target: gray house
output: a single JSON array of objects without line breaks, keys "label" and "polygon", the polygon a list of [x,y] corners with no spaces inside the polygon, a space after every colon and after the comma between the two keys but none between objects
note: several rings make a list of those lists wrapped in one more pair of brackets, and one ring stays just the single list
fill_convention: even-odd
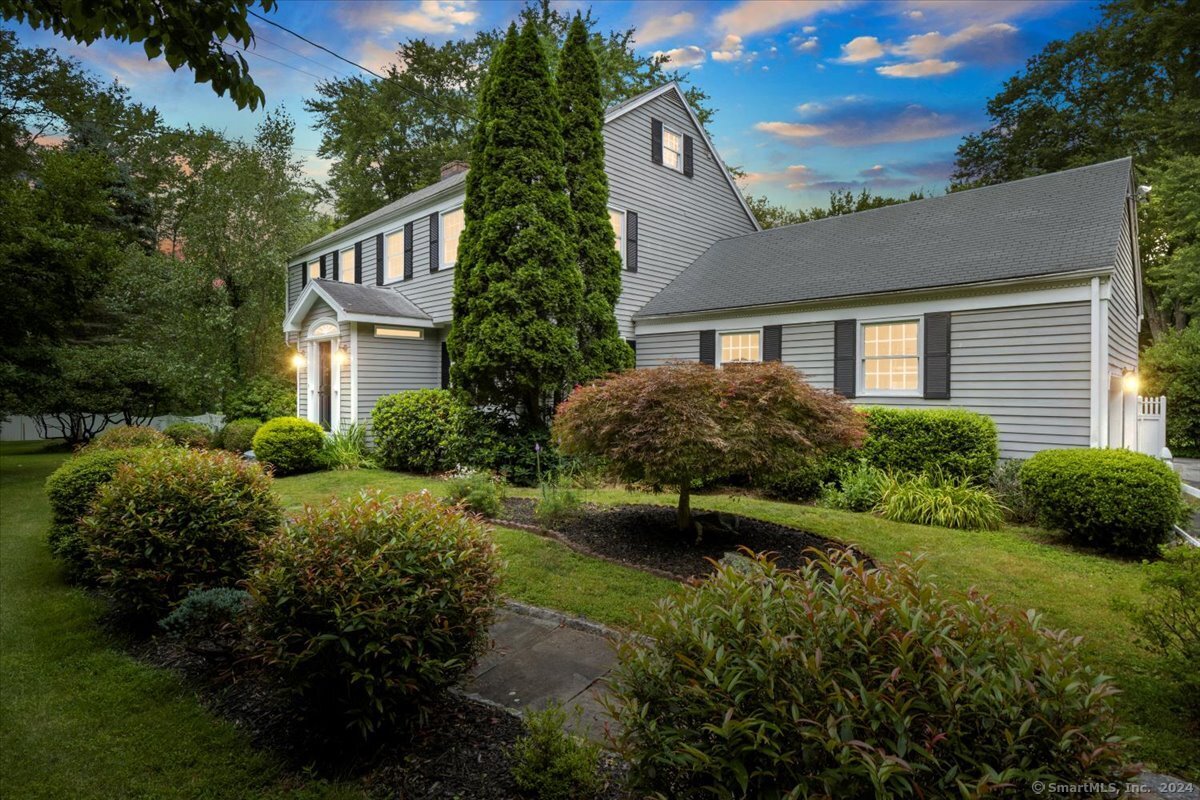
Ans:
[{"label": "gray house", "polygon": [[[643,368],[674,360],[729,361],[780,360],[801,370],[809,381],[866,405],[965,408],[989,414],[999,426],[1003,457],[1023,457],[1047,447],[1123,446],[1136,436],[1136,397],[1123,390],[1125,376],[1136,373],[1141,301],[1132,164],[1128,159],[763,232],[676,84],[671,83],[609,109],[604,130],[611,216],[625,268],[616,318]],[[439,181],[307,245],[289,268],[285,333],[297,353],[297,414],[331,427],[368,422],[379,397],[400,390],[446,386],[450,370],[444,339],[450,322],[453,267],[462,226],[465,164],[450,164]]]}]

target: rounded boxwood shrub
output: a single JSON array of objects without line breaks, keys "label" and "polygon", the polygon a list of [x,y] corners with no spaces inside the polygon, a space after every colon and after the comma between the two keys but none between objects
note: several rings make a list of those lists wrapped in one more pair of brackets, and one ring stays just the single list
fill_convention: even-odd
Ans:
[{"label": "rounded boxwood shrub", "polygon": [[466,434],[473,412],[450,391],[438,389],[423,389],[401,392],[380,398],[372,412],[372,427],[376,448],[382,464],[386,468],[427,474],[453,469],[466,454],[464,448]]},{"label": "rounded boxwood shrub", "polygon": [[739,797],[972,797],[992,792],[1032,798],[1034,781],[1074,783],[1108,779],[1123,765],[1111,701],[1117,689],[1083,663],[1075,639],[1043,627],[1038,615],[1004,612],[983,596],[946,594],[923,575],[920,559],[872,568],[849,553],[819,555],[799,572],[788,572],[761,558],[739,559],[719,567],[713,577],[664,601],[643,630],[651,639],[628,639],[619,646],[619,663],[610,677],[611,710],[620,726],[619,745],[630,762],[638,796],[682,798]]},{"label": "rounded boxwood shrub", "polygon": [[310,720],[338,729],[351,726],[365,736],[407,720],[431,701],[433,694],[462,678],[487,643],[487,631],[498,590],[498,557],[487,531],[476,518],[444,505],[427,492],[398,499],[365,490],[357,496],[306,509],[262,547],[260,564],[247,583],[255,604],[254,628],[260,660],[279,671],[295,689]]},{"label": "rounded boxwood shrub", "polygon": [[214,438],[213,430],[207,426],[197,422],[176,422],[164,428],[163,433],[175,444],[181,446],[202,449],[208,449],[213,446]]},{"label": "rounded boxwood shrub", "polygon": [[88,451],[139,448],[168,447],[173,444],[170,438],[158,430],[145,426],[121,426],[104,430],[83,448]]},{"label": "rounded boxwood shrub", "polygon": [[84,542],[80,535],[80,521],[88,512],[101,486],[111,480],[118,468],[139,458],[146,449],[88,450],[65,462],[47,478],[45,487],[51,510],[51,527],[49,542],[51,550],[63,563],[71,580],[88,583],[94,579],[94,571]]},{"label": "rounded boxwood shrub", "polygon": [[264,423],[253,436],[252,448],[258,460],[271,466],[277,476],[317,470],[321,465],[326,436],[324,429],[316,423],[295,417],[279,417]]},{"label": "rounded boxwood shrub", "polygon": [[1044,527],[1061,530],[1074,542],[1130,555],[1155,555],[1160,545],[1170,538],[1173,524],[1179,520],[1181,504],[1180,479],[1166,464],[1150,456],[1126,450],[1080,449],[1042,450],[1024,463],[1019,474],[1021,487]]},{"label": "rounded boxwood shrub", "polygon": [[243,418],[234,420],[226,424],[221,432],[221,444],[222,448],[235,453],[243,453],[253,448],[253,438],[263,424],[261,420],[253,418]]},{"label": "rounded boxwood shrub", "polygon": [[917,474],[938,469],[947,475],[955,477],[971,477],[985,484],[991,477],[998,462],[998,434],[994,421],[986,415],[959,409],[898,409],[874,407],[867,410],[868,432],[861,453],[872,465],[888,472]]},{"label": "rounded boxwood shrub", "polygon": [[82,519],[81,534],[102,586],[111,593],[119,609],[137,618],[158,620],[189,591],[199,588],[232,586],[247,576],[257,542],[278,528],[282,515],[269,479],[260,466],[219,451],[199,451],[174,448],[149,452],[134,462],[119,466],[111,480],[101,486],[89,514]]}]

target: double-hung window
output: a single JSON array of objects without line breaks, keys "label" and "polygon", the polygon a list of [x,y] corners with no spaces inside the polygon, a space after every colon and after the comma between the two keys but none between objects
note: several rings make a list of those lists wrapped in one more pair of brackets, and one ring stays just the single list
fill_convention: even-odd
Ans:
[{"label": "double-hung window", "polygon": [[307,267],[309,280],[321,277],[321,262],[319,258],[308,263]]},{"label": "double-hung window", "polygon": [[919,349],[919,322],[914,320],[862,324],[862,385],[866,393],[916,393],[919,389],[920,360]]},{"label": "double-hung window", "polygon": [[664,126],[662,132],[662,161],[664,165],[681,172],[684,168],[683,160],[684,144],[684,136]]},{"label": "double-hung window", "polygon": [[617,251],[621,256],[623,266],[625,259],[624,236],[625,238],[625,212],[610,208],[608,211],[615,238],[615,246]]},{"label": "double-hung window", "polygon": [[452,266],[456,263],[460,237],[465,225],[464,210],[460,207],[443,213],[441,217],[441,268],[447,268]]},{"label": "double-hung window", "polygon": [[339,257],[338,268],[339,272],[338,276],[340,281],[350,283],[355,283],[356,265],[356,248],[352,246],[339,252]]},{"label": "double-hung window", "polygon": [[385,238],[385,250],[386,256],[384,282],[388,283],[401,280],[405,273],[405,264],[404,229],[387,234]]},{"label": "double-hung window", "polygon": [[761,331],[754,331],[742,331],[722,332],[719,337],[720,353],[720,365],[742,362],[761,362]]}]

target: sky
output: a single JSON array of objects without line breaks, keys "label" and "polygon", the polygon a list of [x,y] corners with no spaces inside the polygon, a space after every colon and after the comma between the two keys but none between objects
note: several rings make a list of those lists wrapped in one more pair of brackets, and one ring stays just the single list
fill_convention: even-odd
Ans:
[{"label": "sky", "polygon": [[[885,195],[904,196],[916,188],[940,194],[949,180],[955,149],[962,136],[986,125],[986,101],[1045,43],[1093,26],[1099,17],[1095,3],[1078,0],[838,0],[599,0],[554,0],[564,11],[591,7],[601,30],[634,28],[638,53],[668,53],[671,65],[706,92],[716,113],[708,128],[721,158],[745,171],[747,190],[793,208],[826,204],[830,189],[865,188]],[[437,43],[508,23],[522,6],[521,0],[280,0],[271,19],[374,70],[393,61],[397,41],[422,37]],[[249,138],[264,112],[237,109],[233,102],[194,82],[186,67],[174,73],[162,60],[148,61],[139,46],[103,41],[86,48],[46,32],[16,25],[19,40],[25,45],[52,47],[79,60],[98,75],[119,79],[139,102],[157,107],[168,124],[204,126]],[[297,121],[297,154],[311,178],[324,181],[330,163],[317,155],[321,137],[303,103],[319,81],[362,73],[278,29],[252,20],[258,41],[248,58],[255,81],[265,90],[268,108],[285,108]]]}]

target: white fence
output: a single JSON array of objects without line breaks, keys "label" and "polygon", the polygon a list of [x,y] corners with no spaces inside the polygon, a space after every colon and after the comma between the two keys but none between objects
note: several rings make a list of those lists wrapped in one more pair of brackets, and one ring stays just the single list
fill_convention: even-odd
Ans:
[{"label": "white fence", "polygon": [[1143,397],[1139,396],[1137,410],[1137,451],[1159,457],[1166,446],[1166,416],[1167,404],[1165,396],[1153,397]]},{"label": "white fence", "polygon": [[[32,417],[22,416],[12,416],[0,422],[0,441],[34,441],[42,438],[36,419]],[[146,424],[159,430],[177,422],[199,422],[215,429],[223,424],[224,419],[223,415],[210,413],[196,416],[188,416],[166,415],[153,418]],[[50,438],[60,438],[61,432],[51,420],[48,431]],[[109,427],[119,427],[118,423]]]}]

